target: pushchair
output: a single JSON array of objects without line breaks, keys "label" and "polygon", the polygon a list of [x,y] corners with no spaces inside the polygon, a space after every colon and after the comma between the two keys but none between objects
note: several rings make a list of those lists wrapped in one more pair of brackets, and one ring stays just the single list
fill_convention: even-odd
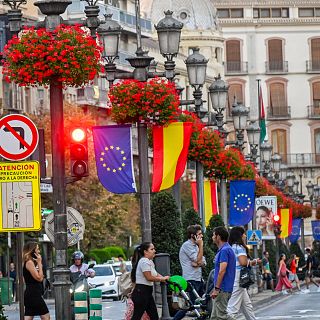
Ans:
[{"label": "pushchair", "polygon": [[[213,272],[211,271],[209,275],[208,280],[206,286],[205,293],[201,298],[195,289],[190,282],[186,281],[183,277],[179,276],[172,276],[167,282],[169,286],[173,293],[173,303],[177,303],[175,304],[178,305],[178,309],[189,311],[194,315],[192,319],[202,320],[209,319],[211,314],[212,308],[212,300],[210,296],[210,293],[212,289],[212,282]],[[196,298],[193,304],[190,298],[188,292],[192,292]]]}]

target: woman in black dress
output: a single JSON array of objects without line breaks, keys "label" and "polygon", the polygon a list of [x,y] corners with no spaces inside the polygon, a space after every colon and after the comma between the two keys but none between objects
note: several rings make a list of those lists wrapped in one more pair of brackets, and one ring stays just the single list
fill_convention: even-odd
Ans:
[{"label": "woman in black dress", "polygon": [[26,287],[24,295],[25,316],[24,319],[27,320],[32,320],[36,316],[40,316],[41,320],[50,320],[50,315],[48,309],[44,300],[42,296],[43,292],[43,287],[42,282],[44,278],[43,271],[42,263],[42,259],[40,253],[39,245],[35,242],[30,242],[25,245],[23,251],[23,275]]}]

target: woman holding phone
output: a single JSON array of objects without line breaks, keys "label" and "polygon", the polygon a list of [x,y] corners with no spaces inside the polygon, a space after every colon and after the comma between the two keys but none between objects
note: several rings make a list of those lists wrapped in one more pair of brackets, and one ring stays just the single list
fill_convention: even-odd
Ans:
[{"label": "woman holding phone", "polygon": [[41,320],[50,320],[50,315],[48,309],[44,300],[42,296],[43,290],[42,282],[44,278],[43,271],[42,260],[38,243],[34,242],[26,243],[23,249],[23,275],[26,287],[24,294],[24,299],[25,313],[24,320],[32,320],[36,316],[40,316]]}]

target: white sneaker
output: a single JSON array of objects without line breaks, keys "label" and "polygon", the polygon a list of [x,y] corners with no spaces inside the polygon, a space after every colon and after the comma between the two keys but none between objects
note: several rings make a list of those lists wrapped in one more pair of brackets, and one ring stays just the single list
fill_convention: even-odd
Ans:
[{"label": "white sneaker", "polygon": [[283,295],[287,295],[289,293],[285,290],[283,290],[282,293]]},{"label": "white sneaker", "polygon": [[305,293],[310,293],[310,289],[304,289],[306,290],[302,290],[301,292],[307,294]]}]

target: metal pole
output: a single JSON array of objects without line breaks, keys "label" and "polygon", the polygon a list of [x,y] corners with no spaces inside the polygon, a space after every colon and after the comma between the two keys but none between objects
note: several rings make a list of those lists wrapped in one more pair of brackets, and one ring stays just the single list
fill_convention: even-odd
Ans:
[{"label": "metal pole", "polygon": [[220,181],[220,199],[221,213],[223,221],[226,227],[228,226],[228,222],[227,205],[227,189],[226,180],[223,178],[221,178]]},{"label": "metal pole", "polygon": [[[8,239],[7,237],[8,242],[7,251],[7,271],[8,289],[8,305],[10,305],[10,257],[11,239],[11,232],[8,232]],[[13,288],[14,283],[11,287],[13,289]],[[12,291],[12,295],[13,294],[13,290]]]},{"label": "metal pole", "polygon": [[144,242],[146,241],[151,242],[152,238],[151,231],[151,220],[150,197],[149,174],[148,151],[148,145],[147,126],[142,123],[138,123],[138,141],[139,163],[139,174],[140,196],[140,207],[142,240]]},{"label": "metal pole", "polygon": [[23,244],[23,233],[19,232],[17,233],[16,234],[16,240],[17,244],[16,248],[17,256],[17,281],[17,288],[19,299],[19,310],[20,320],[24,320],[24,290],[23,271],[22,272],[23,264],[22,260]]},{"label": "metal pole", "polygon": [[55,160],[52,167],[53,173],[52,181],[53,183],[53,199],[54,221],[54,234],[56,254],[56,265],[53,272],[54,278],[55,309],[57,320],[71,320],[71,302],[69,290],[71,285],[69,271],[67,267],[67,250],[68,246],[67,235],[67,218],[65,192],[65,183],[64,132],[63,109],[63,96],[61,84],[54,80],[50,86],[50,100],[51,122],[51,133],[52,153]]},{"label": "metal pole", "polygon": [[172,319],[170,316],[170,315],[167,298],[167,286],[166,284],[161,282],[160,284],[161,288],[162,306],[162,313],[161,320],[168,320]]},{"label": "metal pole", "polygon": [[202,225],[202,229],[205,230],[205,223],[204,204],[204,189],[203,170],[203,165],[198,161],[196,161],[196,177],[197,193],[198,207],[198,211],[201,221]]}]

